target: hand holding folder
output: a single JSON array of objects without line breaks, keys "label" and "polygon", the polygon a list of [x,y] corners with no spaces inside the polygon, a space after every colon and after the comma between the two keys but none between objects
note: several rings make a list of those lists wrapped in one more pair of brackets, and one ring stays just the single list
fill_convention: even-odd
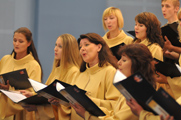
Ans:
[{"label": "hand holding folder", "polygon": [[[57,98],[59,101],[59,103],[65,106],[69,106],[69,102],[68,104],[69,101],[56,90],[56,81],[59,81],[57,80],[56,80],[49,85],[48,86],[42,83],[35,81],[31,79],[29,79],[30,82],[35,92],[41,96],[42,96],[48,99]],[[64,83],[65,86],[69,86],[68,84]]]},{"label": "hand holding folder", "polygon": [[172,44],[173,45],[179,47],[181,47],[181,43],[179,41],[179,37],[177,29],[178,24],[175,22],[176,23],[166,25],[161,28],[163,38],[166,39],[163,37],[167,36],[167,37],[170,41]]},{"label": "hand holding folder", "polygon": [[[124,95],[127,100],[134,99],[142,106],[142,108],[155,114],[156,115],[163,115],[163,116],[165,119],[167,115],[174,116],[174,119],[179,120],[181,120],[181,107],[165,90],[161,88],[157,91],[155,91],[151,84],[146,80],[140,72],[137,72],[125,79],[124,78],[123,80],[121,75],[118,81],[118,77],[120,75],[115,74],[116,77],[114,78],[117,78],[116,82],[113,83],[118,90]],[[117,72],[117,73],[121,74],[118,72]]]},{"label": "hand holding folder", "polygon": [[49,104],[48,100],[45,98],[37,95],[29,97],[27,97],[23,95],[19,92],[17,91],[24,89],[26,89],[32,87],[29,81],[28,76],[26,69],[22,69],[18,70],[6,73],[0,75],[0,84],[1,82],[4,86],[8,86],[6,85],[8,84],[15,88],[17,90],[15,91],[10,91],[2,89],[0,89],[0,91],[12,100],[13,102],[23,104],[21,103],[26,104],[32,104],[36,105],[45,104]]},{"label": "hand holding folder", "polygon": [[29,97],[27,97],[22,94],[18,91],[9,91],[0,89],[0,91],[13,101],[13,102],[19,104],[17,103],[22,104],[27,104],[36,105],[49,104],[48,100],[46,98],[36,95]]},{"label": "hand holding folder", "polygon": [[61,82],[57,82],[56,87],[57,91],[59,91],[59,93],[63,95],[70,103],[75,105],[78,104],[85,108],[85,110],[86,110],[91,114],[95,116],[105,116],[105,114],[91,99],[86,95],[86,91],[83,90],[79,88],[75,85],[66,87],[62,86]]},{"label": "hand holding folder", "polygon": [[100,110],[98,106],[86,95],[86,91],[83,90],[79,88],[75,85],[71,85],[67,83],[60,81],[56,79],[49,85],[47,86],[43,84],[33,80],[29,79],[36,93],[48,99],[55,98],[59,99],[60,102],[59,103],[65,106],[69,106],[69,102],[73,104],[75,104],[77,103],[84,107],[89,113],[95,116],[103,116],[105,115],[102,110]]},{"label": "hand holding folder", "polygon": [[9,81],[9,84],[16,89],[26,89],[31,87],[31,85],[28,79],[28,75],[26,69],[21,69],[19,70],[18,70],[2,74],[0,74],[0,83],[6,85],[7,85],[7,81]]},{"label": "hand holding folder", "polygon": [[156,71],[157,71],[166,76],[170,76],[172,78],[173,77],[177,77],[181,76],[181,69],[179,65],[177,64],[173,64],[165,62],[163,62],[155,58],[154,59],[157,63],[155,65]]}]

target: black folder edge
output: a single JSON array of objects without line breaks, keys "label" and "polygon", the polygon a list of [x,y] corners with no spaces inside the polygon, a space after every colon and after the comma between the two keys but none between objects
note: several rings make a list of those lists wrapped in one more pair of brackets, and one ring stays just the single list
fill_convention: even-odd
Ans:
[{"label": "black folder edge", "polygon": [[[146,103],[146,100],[150,98],[150,97],[151,96],[156,92],[155,90],[150,83],[147,82],[147,81],[139,71],[137,71],[137,72],[123,80],[116,83],[114,83],[115,87],[122,93],[125,98],[127,97],[123,92],[118,89],[120,88],[118,88],[120,84],[122,85],[125,90],[124,91],[126,90],[133,98],[134,99],[139,103],[137,104],[140,104],[143,108],[144,109],[151,112],[156,115],[158,114],[150,108]],[[134,80],[134,76],[136,76],[136,75],[141,77],[142,78],[141,82],[142,81],[141,85],[142,84],[144,83],[144,86],[146,83],[146,86],[142,87],[138,87],[141,89],[145,89],[141,91],[142,92],[144,92],[144,94],[148,94],[146,95],[150,94],[150,96],[147,96],[147,97],[146,99],[144,95],[141,95],[143,97],[144,97],[145,100],[144,100],[140,98],[139,99],[140,94],[142,94],[140,93],[139,94],[138,96],[132,93],[129,93],[134,91],[136,92],[134,87],[133,89]],[[129,82],[132,81],[132,83],[129,84],[128,82]],[[132,87],[130,88],[130,84],[131,84],[133,85],[131,85]],[[139,89],[139,93],[140,91]],[[126,87],[127,86],[129,87]],[[149,90],[149,93],[148,92]]]},{"label": "black folder edge", "polygon": [[177,67],[176,64],[166,63],[168,62],[163,62],[155,58],[153,59],[159,63],[157,64],[155,64],[156,71],[157,71],[166,76],[170,76],[171,78],[176,77],[180,77],[181,75],[181,73]]},{"label": "black folder edge", "polygon": [[50,104],[48,101],[48,99],[44,97],[38,95],[34,95],[34,96],[29,97],[19,102],[19,103],[23,103],[33,105],[39,105]]},{"label": "black folder edge", "polygon": [[69,96],[69,98],[66,98],[71,102],[72,102],[71,97],[76,101],[78,102],[78,104],[82,105],[89,113],[95,116],[105,116],[105,114],[92,100],[86,95],[86,91],[79,88],[75,85],[71,86],[69,86],[59,92],[63,94],[62,92],[66,93],[66,96],[64,97]]},{"label": "black folder edge", "polygon": [[170,41],[172,44],[173,45],[179,47],[181,47],[181,43],[179,41],[179,36],[177,31],[172,28],[170,24],[166,25],[162,27],[161,26],[162,36],[165,41],[165,36],[167,36],[167,37]]},{"label": "black folder edge", "polygon": [[[129,77],[124,80],[120,81],[116,83],[113,84],[116,86],[120,84],[129,92],[138,103],[139,104],[144,108],[142,109],[144,109],[151,112],[156,115],[158,115],[157,111],[155,111],[152,107],[148,105],[152,99],[153,100],[154,100],[160,107],[161,105],[160,110],[162,113],[162,114],[166,116],[167,114],[167,113],[172,116],[174,116],[174,119],[179,120],[181,119],[181,106],[162,88],[160,87],[157,91],[149,92],[152,94],[150,94],[147,92],[145,92],[145,90],[140,91],[143,92],[144,92],[149,94],[145,100],[144,102],[143,99],[139,99],[134,96],[136,95],[131,94],[126,86],[130,86],[131,85],[127,83],[130,82],[127,80],[133,80],[134,82],[134,76],[137,75],[141,75],[143,79],[142,78],[142,82],[143,80],[148,82],[142,75],[139,71],[135,73]],[[131,89],[135,91],[136,89],[137,91],[137,89],[129,87],[129,89]],[[141,88],[140,86],[138,86],[142,89],[143,86],[144,88],[143,83]],[[141,93],[140,93],[143,97],[145,95]],[[124,84],[122,83],[125,82]],[[147,86],[146,88],[148,88]],[[146,105],[146,109],[145,107]]]},{"label": "black folder edge", "polygon": [[[27,104],[34,105],[38,105],[51,104],[47,101],[49,100],[43,97],[38,95],[33,95],[35,96],[28,97],[24,96],[27,98],[21,100],[17,102],[16,102],[13,100],[11,99],[13,98],[8,98],[10,99],[15,103],[18,104]],[[15,92],[15,93],[18,91],[14,91],[2,90],[5,91],[12,93]],[[8,95],[7,95],[3,92],[0,90],[0,92],[1,92],[8,97]],[[20,92],[19,94],[21,94]]]},{"label": "black folder edge", "polygon": [[136,36],[135,33],[135,31],[133,30],[129,31],[126,31],[127,33],[134,37]]},{"label": "black folder edge", "polygon": [[62,95],[56,90],[56,83],[59,82],[65,86],[65,87],[70,86],[70,85],[60,81],[56,79],[52,82],[52,83],[43,89],[39,90],[40,91],[36,91],[39,95],[44,96],[44,94],[47,94],[51,96],[59,99],[60,101],[65,102],[65,105],[66,103],[69,104],[69,101]]},{"label": "black folder edge", "polygon": [[[174,119],[179,120],[181,120],[181,106],[177,103],[175,99],[170,96],[161,86],[158,90],[159,91],[156,91],[154,95],[151,97],[150,98],[147,102],[148,105],[151,101],[152,103],[152,100],[156,102],[161,108],[158,109],[162,112],[162,114],[166,116],[168,114],[175,117],[174,118]],[[152,109],[154,110],[153,107]]]},{"label": "black folder edge", "polygon": [[26,89],[31,87],[31,85],[28,79],[28,75],[26,69],[18,69],[20,70],[13,71],[6,73],[0,75],[1,80],[3,77],[4,83],[5,84],[7,84],[7,80],[9,80],[9,84],[16,89]]}]

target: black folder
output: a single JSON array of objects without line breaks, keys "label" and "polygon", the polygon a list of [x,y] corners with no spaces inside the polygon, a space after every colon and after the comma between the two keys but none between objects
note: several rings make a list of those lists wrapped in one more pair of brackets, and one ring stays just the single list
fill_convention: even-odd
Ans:
[{"label": "black folder", "polygon": [[177,65],[178,67],[176,67],[176,64],[169,63],[167,62],[163,62],[155,58],[153,59],[159,63],[155,64],[156,71],[157,71],[166,76],[170,76],[171,78],[176,77],[177,77],[181,76],[181,72],[179,71],[179,67],[178,69],[179,65]]},{"label": "black folder", "polygon": [[[114,85],[126,98],[127,99],[134,98],[145,110],[153,112],[155,114],[156,114],[146,103],[146,102],[150,97],[151,96],[156,92],[152,85],[148,82],[147,81],[140,72],[136,72],[136,73],[125,79],[116,83],[114,83]],[[127,96],[131,96],[129,97],[127,98]]]},{"label": "black folder", "polygon": [[178,23],[174,22],[176,23],[170,24],[168,24],[164,26],[161,28],[162,34],[162,35],[165,41],[164,35],[165,36],[167,36],[167,37],[170,41],[172,44],[173,45],[179,47],[181,47],[181,43],[179,41],[179,37],[177,29]]},{"label": "black folder", "polygon": [[[35,92],[44,97],[48,99],[54,97],[59,99],[61,104],[65,106],[69,106],[69,102],[73,104],[76,103],[80,104],[81,105],[90,113],[95,116],[105,116],[105,114],[90,98],[86,95],[86,91],[78,88],[76,85],[71,85],[69,84],[56,79],[50,84],[51,85],[46,86],[41,83],[37,82],[34,84],[32,80],[30,81],[32,85],[33,89],[34,87]],[[40,86],[40,88],[38,87],[39,90],[38,91],[35,87],[38,85]],[[34,86],[35,84],[36,86]],[[41,87],[42,86],[44,87]]]},{"label": "black folder", "polygon": [[18,91],[9,91],[0,89],[0,91],[13,101],[14,103],[27,104],[36,105],[51,104],[47,101],[49,100],[41,96],[37,95],[31,96],[32,97],[27,97],[23,95]]},{"label": "black folder", "polygon": [[[73,103],[71,104],[77,103],[83,106],[85,109],[86,110],[91,114],[95,116],[105,116],[105,114],[91,99],[86,95],[86,91],[83,90],[79,88],[75,85],[71,86],[65,87],[65,89],[64,89],[60,91],[59,90],[60,94],[62,94],[69,102]],[[59,82],[58,80],[57,82]]]},{"label": "black folder", "polygon": [[21,101],[23,103],[33,105],[39,105],[50,104],[48,101],[48,99],[44,97],[37,95],[33,95],[35,96],[28,97],[28,98]]},{"label": "black folder", "polygon": [[119,49],[126,44],[124,42],[122,43],[110,48],[113,54],[117,59],[118,60],[122,59],[121,58],[121,57],[118,52],[119,52]]},{"label": "black folder", "polygon": [[151,84],[144,78],[140,72],[137,72],[135,73],[129,77],[123,80],[117,81],[119,82],[114,83],[115,87],[124,95],[126,99],[134,98],[143,108],[144,109],[153,113],[156,115],[163,115],[163,117],[166,117],[168,115],[174,116],[174,119],[179,120],[181,120],[181,106],[166,92],[163,88],[159,88],[159,90],[157,91],[153,88]]},{"label": "black folder", "polygon": [[135,31],[133,30],[131,31],[127,31],[127,33],[128,33],[134,37],[137,37],[135,35]]},{"label": "black folder", "polygon": [[0,83],[7,84],[7,80],[9,80],[9,84],[16,89],[26,89],[31,87],[31,85],[28,79],[28,75],[26,69],[22,69],[18,70],[6,73],[0,75],[0,81],[1,81]]},{"label": "black folder", "polygon": [[[181,106],[175,101],[176,100],[172,98],[163,88],[159,88],[159,90],[152,96],[148,102],[148,104],[153,101],[154,101],[162,108],[157,109],[164,113],[163,111],[165,110],[169,115],[174,116],[174,119],[177,120],[181,120]],[[152,109],[156,111],[157,108],[155,108],[159,106],[157,106],[152,104]]]},{"label": "black folder", "polygon": [[43,89],[42,89],[38,91],[35,90],[35,92],[36,92],[40,95],[48,99],[54,97],[59,99],[60,101],[61,99],[62,104],[66,106],[69,104],[69,101],[61,94],[56,90],[56,83],[59,82],[65,87],[72,86],[68,84],[60,81],[56,79],[52,82],[52,83]]}]

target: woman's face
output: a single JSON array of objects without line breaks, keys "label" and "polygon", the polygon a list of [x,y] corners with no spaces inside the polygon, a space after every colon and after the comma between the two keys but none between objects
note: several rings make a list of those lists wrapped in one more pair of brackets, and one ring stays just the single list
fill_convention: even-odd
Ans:
[{"label": "woman's face", "polygon": [[136,38],[140,39],[141,41],[147,38],[147,32],[146,34],[147,29],[145,25],[144,24],[140,24],[140,23],[136,21],[135,24],[135,32]]},{"label": "woman's face", "polygon": [[119,31],[118,21],[117,17],[115,15],[111,14],[112,15],[106,16],[104,18],[104,22],[106,26],[106,27],[109,31],[113,31],[118,29]]},{"label": "woman's face", "polygon": [[86,38],[82,39],[81,38],[80,45],[80,54],[85,62],[88,63],[89,67],[91,67],[98,63],[99,61],[98,55],[100,50],[101,50],[102,46],[101,44],[95,45],[97,44],[92,43]]},{"label": "woman's face", "polygon": [[61,60],[62,52],[63,42],[61,38],[60,37],[56,39],[58,40],[56,41],[54,50],[55,54],[55,59],[57,60]]},{"label": "woman's face", "polygon": [[20,54],[27,55],[27,50],[28,48],[31,44],[31,42],[28,42],[25,36],[21,33],[15,33],[13,38],[13,42],[14,50],[16,53],[16,54]]},{"label": "woman's face", "polygon": [[128,77],[131,76],[132,73],[131,72],[132,62],[130,58],[126,55],[124,55],[126,54],[122,55],[120,60],[118,62],[118,67],[121,72],[126,76]]}]

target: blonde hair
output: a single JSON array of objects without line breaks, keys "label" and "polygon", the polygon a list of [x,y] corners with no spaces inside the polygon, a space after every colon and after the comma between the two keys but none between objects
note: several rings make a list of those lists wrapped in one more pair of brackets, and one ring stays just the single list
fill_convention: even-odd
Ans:
[{"label": "blonde hair", "polygon": [[107,28],[104,22],[104,17],[108,16],[112,14],[116,16],[118,20],[118,25],[120,29],[122,29],[124,25],[124,21],[121,10],[118,8],[112,7],[108,7],[110,8],[105,9],[102,16],[102,21],[103,27],[106,32]]},{"label": "blonde hair", "polygon": [[80,67],[81,59],[79,52],[78,44],[76,38],[70,34],[63,34],[61,35],[56,39],[61,38],[63,44],[62,47],[62,51],[61,60],[55,60],[54,58],[53,70],[56,67],[60,66],[60,75],[61,73],[60,79],[64,77],[64,76],[68,71],[69,68],[73,66],[77,66],[78,68]]},{"label": "blonde hair", "polygon": [[[169,0],[172,1],[174,7],[179,7],[180,5],[180,1],[178,0]],[[168,0],[162,0],[161,2],[163,2],[164,1],[164,2]]]},{"label": "blonde hair", "polygon": [[[180,24],[178,25],[179,40],[181,43],[181,28]],[[178,16],[179,22],[180,23],[181,21],[180,22],[181,16],[181,7],[178,12]]]}]

